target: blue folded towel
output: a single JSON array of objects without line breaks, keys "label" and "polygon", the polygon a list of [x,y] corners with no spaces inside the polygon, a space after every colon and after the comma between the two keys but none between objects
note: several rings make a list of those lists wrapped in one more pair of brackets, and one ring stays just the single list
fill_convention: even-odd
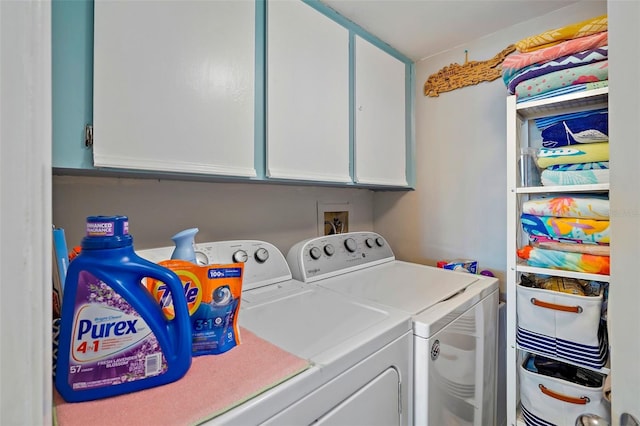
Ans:
[{"label": "blue folded towel", "polygon": [[581,117],[561,121],[546,128],[541,133],[543,141],[542,142],[543,147],[550,148],[572,145],[580,143],[587,143],[606,142],[609,140],[608,135],[608,112],[599,112]]},{"label": "blue folded towel", "polygon": [[608,108],[601,108],[597,109],[568,113],[560,114],[556,115],[546,116],[534,119],[537,128],[541,131],[550,126],[559,122],[576,118],[584,117],[595,113],[606,112],[608,111]]}]

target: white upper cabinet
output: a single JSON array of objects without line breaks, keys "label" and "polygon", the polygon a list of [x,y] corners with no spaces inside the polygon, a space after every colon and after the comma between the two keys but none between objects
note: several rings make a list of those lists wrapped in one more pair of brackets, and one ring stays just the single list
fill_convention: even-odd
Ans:
[{"label": "white upper cabinet", "polygon": [[302,1],[279,0],[267,2],[266,98],[267,102],[266,114],[267,132],[266,140],[267,176],[271,178],[335,182],[351,182],[349,158],[350,142],[349,91],[349,34],[348,30]]},{"label": "white upper cabinet", "polygon": [[255,59],[255,3],[250,1],[96,1],[94,31],[94,163],[96,167],[249,177],[256,175],[254,163]]},{"label": "white upper cabinet", "polygon": [[365,40],[356,35],[355,41],[355,183],[397,186],[407,186],[406,168],[407,156],[406,113],[405,74],[406,64]]},{"label": "white upper cabinet", "polygon": [[[160,175],[175,173],[186,176],[235,177],[263,180],[407,188],[413,184],[413,159],[408,157],[413,145],[409,128],[411,110],[407,88],[412,82],[413,67],[410,61],[361,28],[320,3],[295,0],[248,1],[123,1],[95,0],[93,30],[94,48],[77,61],[93,71],[93,103],[81,119],[93,116],[93,167],[107,171],[144,172]],[[84,159],[80,167],[87,168],[86,150],[81,141],[83,124],[71,113],[58,122],[79,127],[66,133],[79,138],[59,137],[53,145],[57,158],[71,154]],[[55,86],[63,95],[79,88]],[[61,66],[78,66],[67,59]]]}]

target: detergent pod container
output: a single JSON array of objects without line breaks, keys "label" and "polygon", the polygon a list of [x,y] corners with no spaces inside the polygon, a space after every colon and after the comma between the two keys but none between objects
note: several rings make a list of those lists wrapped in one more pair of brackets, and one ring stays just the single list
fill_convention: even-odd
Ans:
[{"label": "detergent pod container", "polygon": [[187,261],[195,264],[196,262],[195,247],[194,249],[195,241],[195,236],[199,230],[198,228],[191,228],[182,231],[176,234],[172,238],[173,243],[174,241],[175,247],[171,257],[171,259],[178,259]]},{"label": "detergent pod container", "polygon": [[[208,265],[197,265],[193,240],[199,228],[191,228],[180,232],[172,237],[175,247],[170,260],[162,261],[158,263],[175,272],[181,280],[190,316],[192,336],[192,356],[221,354],[240,344],[239,330],[237,320],[242,288],[243,263],[223,265],[212,264]],[[152,279],[147,282],[149,290],[159,303],[168,319],[173,316],[173,308],[170,300],[164,300],[161,290],[162,283]]]},{"label": "detergent pod container", "polygon": [[[55,384],[59,393],[68,402],[86,401],[128,393],[176,381],[186,373],[191,364],[191,326],[185,297],[180,279],[174,272],[141,258],[135,254],[126,216],[92,216],[87,218],[86,236],[82,241],[82,252],[70,263],[66,279],[61,318],[61,325]],[[143,283],[144,278],[156,279],[164,283],[164,291],[173,299],[174,317],[169,320]]]}]

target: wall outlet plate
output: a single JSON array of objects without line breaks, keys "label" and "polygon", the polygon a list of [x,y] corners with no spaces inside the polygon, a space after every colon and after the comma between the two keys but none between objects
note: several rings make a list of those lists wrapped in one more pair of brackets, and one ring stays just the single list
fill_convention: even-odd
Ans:
[{"label": "wall outlet plate", "polygon": [[349,220],[351,216],[351,207],[348,202],[338,202],[330,203],[318,202],[317,204],[318,236],[330,235],[349,232]]}]

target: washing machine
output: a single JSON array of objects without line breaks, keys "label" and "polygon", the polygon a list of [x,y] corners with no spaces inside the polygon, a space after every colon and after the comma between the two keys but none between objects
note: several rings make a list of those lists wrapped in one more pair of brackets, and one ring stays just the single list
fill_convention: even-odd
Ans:
[{"label": "washing machine", "polygon": [[[202,265],[244,262],[243,289],[238,319],[240,325],[261,338],[309,362],[310,368],[270,389],[253,396],[238,406],[212,419],[209,424],[255,425],[259,424],[288,425],[320,424],[325,425],[409,425],[412,420],[413,365],[411,359],[413,348],[411,318],[406,312],[380,304],[371,304],[293,279],[284,255],[273,245],[264,241],[242,240],[195,244],[197,262]],[[138,255],[155,262],[171,258],[173,246],[139,251]],[[227,353],[233,357],[233,350]]]},{"label": "washing machine", "polygon": [[341,295],[402,310],[412,316],[414,343],[413,361],[414,369],[414,424],[435,426],[452,425],[495,425],[496,407],[497,331],[498,283],[495,278],[447,270],[396,260],[391,247],[383,237],[373,232],[353,232],[309,239],[296,244],[288,251],[287,260],[295,279],[333,291]]}]

